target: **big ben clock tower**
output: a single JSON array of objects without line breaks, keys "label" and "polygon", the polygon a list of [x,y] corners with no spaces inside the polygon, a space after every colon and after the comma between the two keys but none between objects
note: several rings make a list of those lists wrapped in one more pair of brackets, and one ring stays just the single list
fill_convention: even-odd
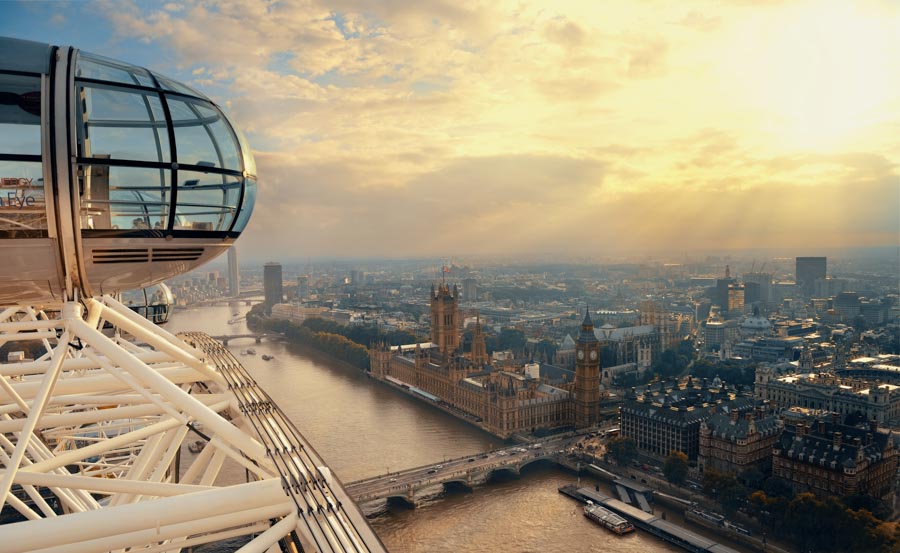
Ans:
[{"label": "big ben clock tower", "polygon": [[586,313],[576,344],[575,397],[575,422],[576,428],[583,428],[591,426],[598,422],[600,391],[600,344],[594,333],[592,321],[588,309]]}]

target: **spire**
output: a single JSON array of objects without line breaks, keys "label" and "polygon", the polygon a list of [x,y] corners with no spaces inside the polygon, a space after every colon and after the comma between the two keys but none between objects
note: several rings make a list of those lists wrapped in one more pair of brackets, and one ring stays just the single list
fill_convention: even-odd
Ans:
[{"label": "spire", "polygon": [[580,334],[577,342],[582,344],[584,343],[597,341],[592,320],[591,320],[589,308],[586,308],[585,317],[583,321]]}]

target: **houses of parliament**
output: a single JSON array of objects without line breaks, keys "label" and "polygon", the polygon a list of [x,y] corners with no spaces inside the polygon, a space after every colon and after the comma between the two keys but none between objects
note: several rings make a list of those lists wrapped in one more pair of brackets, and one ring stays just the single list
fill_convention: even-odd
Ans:
[{"label": "houses of parliament", "polygon": [[460,413],[479,424],[490,433],[505,438],[517,433],[564,427],[589,427],[599,422],[601,393],[600,380],[600,344],[595,335],[590,315],[586,313],[576,342],[575,372],[543,363],[530,363],[519,366],[493,366],[487,351],[480,321],[476,321],[470,352],[464,353],[461,346],[459,302],[459,292],[456,286],[441,283],[432,286],[430,299],[432,324],[430,342],[397,346],[380,345],[370,350],[370,372],[373,377],[410,390]]}]

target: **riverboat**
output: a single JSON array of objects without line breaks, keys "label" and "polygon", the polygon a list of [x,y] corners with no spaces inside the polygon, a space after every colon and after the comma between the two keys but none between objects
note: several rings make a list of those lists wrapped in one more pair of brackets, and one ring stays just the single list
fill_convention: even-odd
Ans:
[{"label": "riverboat", "polygon": [[584,508],[584,515],[591,520],[619,535],[623,535],[634,531],[634,526],[626,519],[613,512],[593,503],[591,500],[587,504]]}]

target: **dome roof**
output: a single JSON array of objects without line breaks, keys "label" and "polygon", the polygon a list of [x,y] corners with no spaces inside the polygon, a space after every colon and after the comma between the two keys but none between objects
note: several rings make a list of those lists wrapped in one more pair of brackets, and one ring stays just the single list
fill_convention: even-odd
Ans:
[{"label": "dome roof", "polygon": [[741,323],[741,328],[752,330],[764,330],[771,329],[773,325],[771,323],[767,318],[760,316],[746,316]]}]

